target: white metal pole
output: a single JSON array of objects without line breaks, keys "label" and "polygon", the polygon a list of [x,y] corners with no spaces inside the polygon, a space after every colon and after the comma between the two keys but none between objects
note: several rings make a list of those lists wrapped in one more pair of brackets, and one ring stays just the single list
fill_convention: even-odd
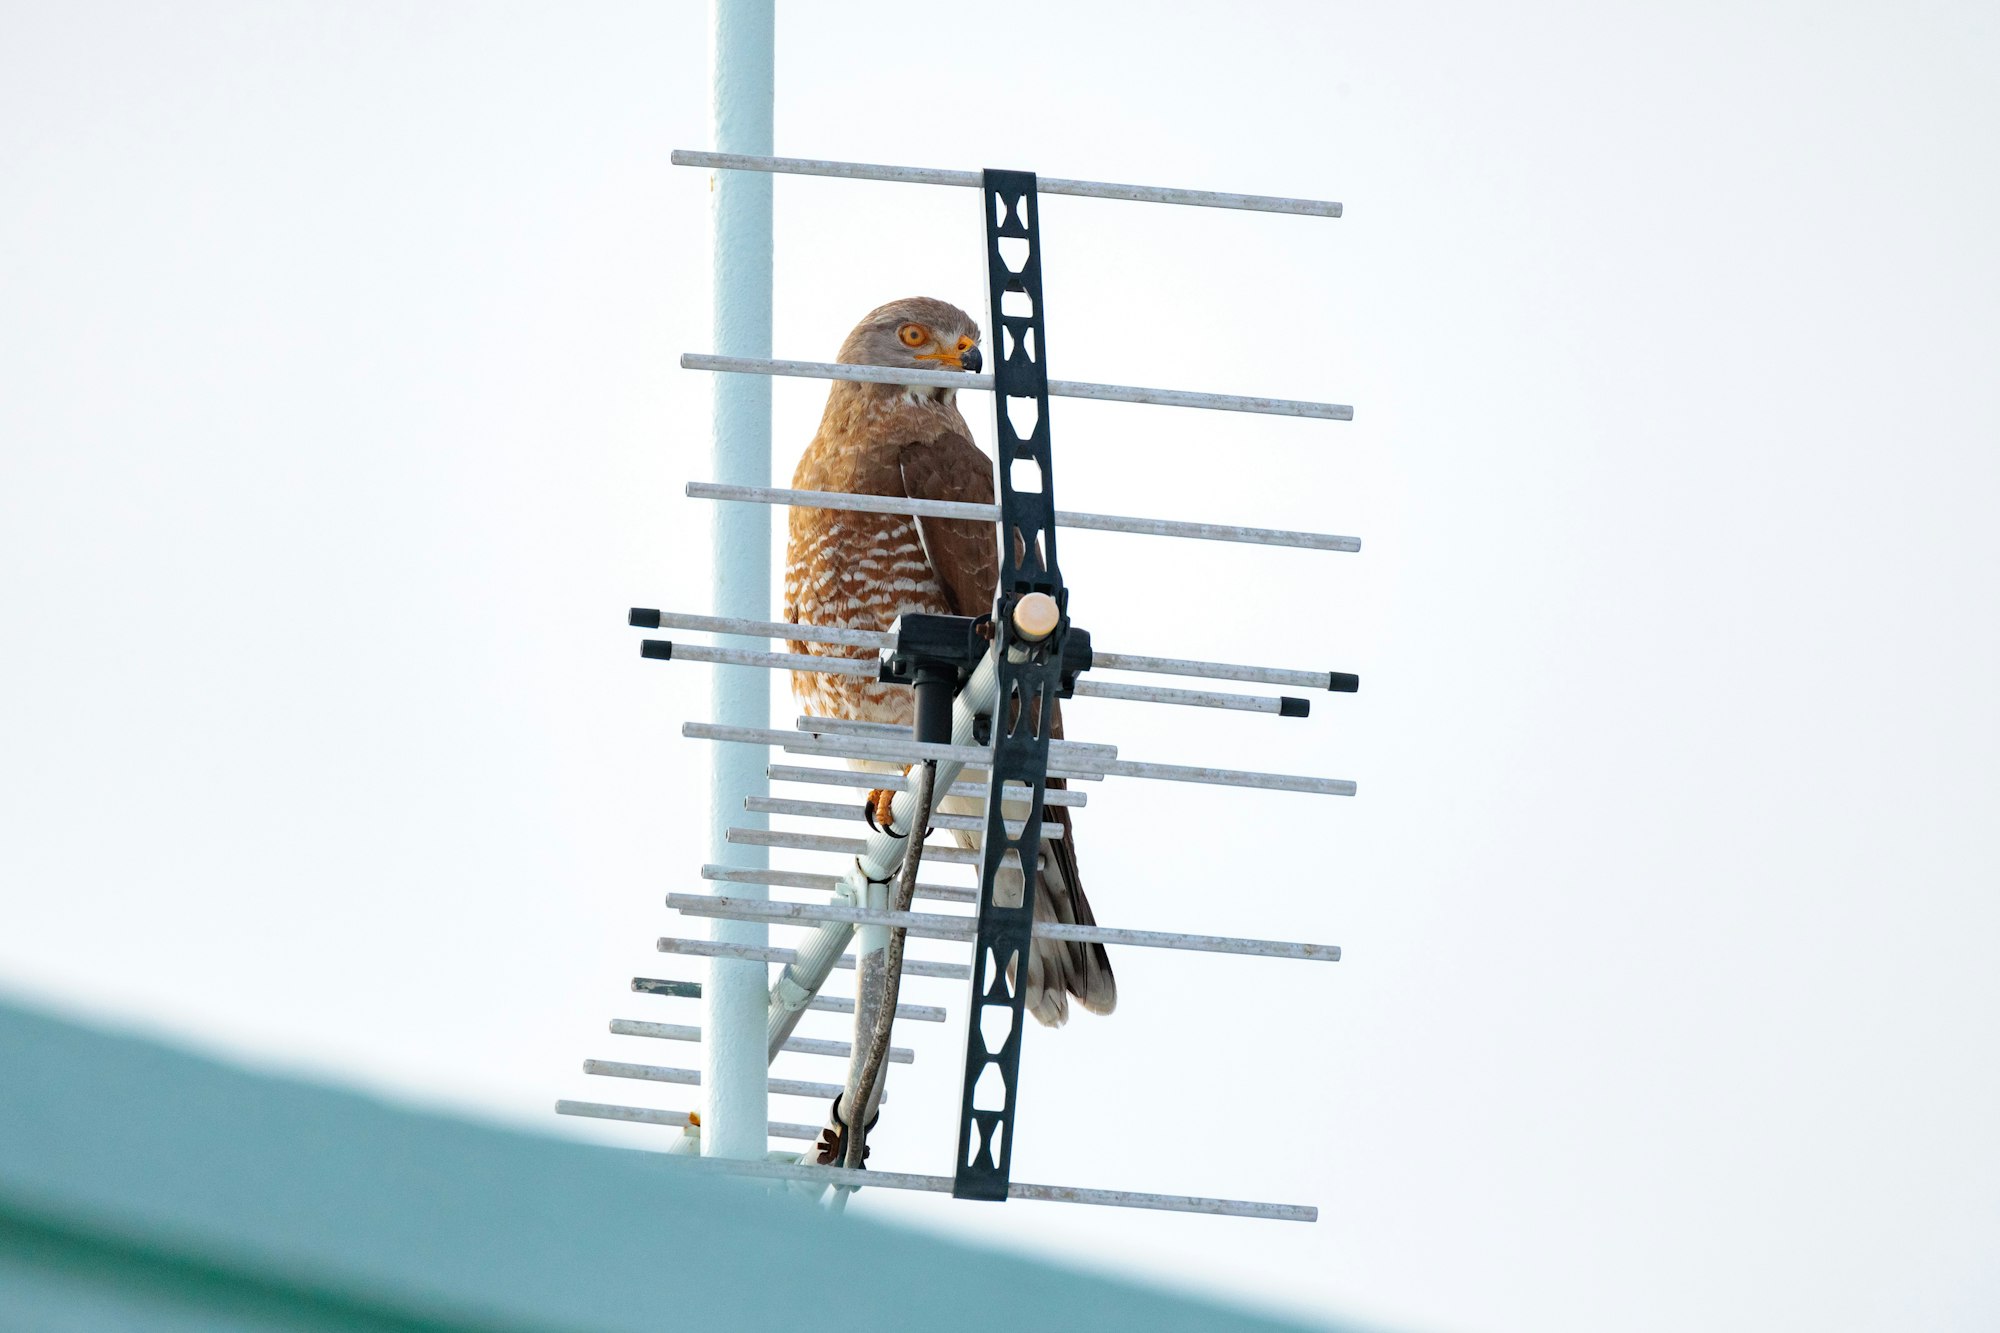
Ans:
[{"label": "white metal pole", "polygon": [[[767,1152],[768,1066],[766,1051],[767,965],[740,959],[712,959],[704,992],[703,1151],[709,1156],[760,1160]],[[769,357],[772,345],[772,178],[761,173],[717,171],[712,180],[713,332],[719,349],[737,356]],[[711,0],[713,146],[716,151],[768,155],[773,148],[774,0]],[[713,525],[714,613],[763,619],[769,616],[771,526],[765,506],[717,506]],[[768,378],[760,376],[717,376],[713,389],[713,458],[717,474],[739,484],[768,485],[771,479],[771,401]],[[727,829],[745,821],[745,797],[768,794],[764,753],[749,746],[713,747],[708,860],[748,869],[768,866],[767,849],[727,842]],[[734,725],[769,726],[769,676],[717,667],[713,671],[714,719]],[[718,941],[756,946],[769,943],[765,924],[716,921],[712,936]],[[768,890],[735,890],[768,897]]]}]

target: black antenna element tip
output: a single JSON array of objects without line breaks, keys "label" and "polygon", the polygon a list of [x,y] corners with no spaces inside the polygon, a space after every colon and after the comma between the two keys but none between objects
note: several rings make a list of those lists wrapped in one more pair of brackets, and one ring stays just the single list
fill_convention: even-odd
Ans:
[{"label": "black antenna element tip", "polygon": [[642,657],[651,659],[668,660],[672,659],[673,644],[671,640],[642,640],[641,651]]},{"label": "black antenna element tip", "polygon": [[1352,673],[1330,672],[1327,687],[1328,691],[1353,693],[1358,691],[1359,685],[1359,676]]},{"label": "black antenna element tip", "polygon": [[642,977],[633,977],[630,985],[634,992],[661,995],[680,998],[700,998],[702,991],[701,983],[686,982]]},{"label": "black antenna element tip", "polygon": [[630,608],[628,622],[629,626],[655,629],[660,627],[661,613],[658,609],[638,608]]},{"label": "black antenna element tip", "polygon": [[1286,717],[1304,717],[1309,715],[1310,705],[1307,699],[1297,697],[1281,696],[1279,715]]}]

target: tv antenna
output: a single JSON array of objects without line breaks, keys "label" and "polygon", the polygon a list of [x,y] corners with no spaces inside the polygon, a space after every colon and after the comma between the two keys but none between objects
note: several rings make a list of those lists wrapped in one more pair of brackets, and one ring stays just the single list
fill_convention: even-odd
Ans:
[{"label": "tv antenna", "polygon": [[[634,608],[631,625],[755,641],[750,647],[647,638],[645,658],[718,666],[717,718],[683,727],[683,734],[718,746],[715,857],[700,870],[714,892],[667,894],[668,908],[716,927],[711,938],[662,937],[661,952],[711,960],[707,983],[634,977],[637,992],[704,1002],[704,1025],[614,1019],[612,1034],[704,1044],[703,1069],[590,1059],[587,1074],[704,1087],[704,1115],[596,1102],[558,1101],[559,1114],[683,1127],[672,1147],[710,1169],[834,1189],[836,1205],[861,1186],[924,1191],[982,1200],[1030,1199],[1302,1221],[1316,1219],[1314,1206],[1028,1183],[1011,1179],[1029,949],[1033,939],[1334,962],[1338,946],[1034,920],[1035,869],[1044,841],[1064,831],[1044,810],[1086,805],[1093,784],[1127,780],[1202,783],[1312,796],[1352,796],[1353,781],[1124,758],[1115,747],[1052,737],[1056,700],[1081,696],[1306,718],[1312,693],[1356,691],[1353,674],[1108,652],[1070,620],[1056,537],[1062,527],[1341,553],[1360,550],[1353,536],[1056,510],[1049,399],[1065,397],[1338,420],[1352,419],[1347,405],[1049,379],[1046,363],[1040,197],[1053,194],[1339,218],[1339,203],[1043,177],[1018,170],[955,171],[778,157],[760,151],[678,151],[671,162],[717,172],[718,343],[736,334],[722,280],[748,281],[766,316],[763,346],[683,355],[682,366],[731,378],[783,376],[992,391],[999,499],[991,505],[770,487],[766,390],[761,478],[689,482],[686,495],[765,517],[745,531],[719,518],[716,614]],[[777,173],[974,189],[979,192],[994,357],[990,375],[776,359],[769,357],[768,178]],[[990,619],[908,614],[884,631],[769,620],[769,506],[798,506],[998,523],[1002,569]],[[915,1058],[891,1041],[895,1021],[944,1022],[944,1006],[900,1001],[902,979],[956,983],[964,1003],[965,1054],[955,1157],[950,1174],[925,1175],[864,1169],[865,1137],[881,1111],[887,1066]],[[768,149],[769,4],[717,6],[717,146]],[[916,698],[912,728],[803,716],[789,729],[769,726],[767,670],[861,675],[910,686]],[[726,192],[733,177],[762,182],[762,274],[721,250],[726,224],[745,198]],[[746,130],[725,104],[731,54],[756,69],[763,39],[765,116]],[[770,796],[770,785],[893,790],[890,821],[864,823],[858,802]],[[841,1084],[770,1078],[769,1063],[786,1050],[847,1063]],[[819,1098],[832,1104],[823,1125],[768,1120],[766,1096]],[[733,436],[746,427],[718,387],[718,470],[746,476]],[[796,1036],[806,1010],[852,1013],[850,1043]],[[978,889],[919,880],[920,863],[977,865]],[[904,959],[905,935],[964,945],[963,961]],[[771,639],[875,649],[875,659],[770,651]],[[809,763],[769,762],[772,750],[798,759],[910,764],[906,778]],[[769,868],[771,847],[832,857],[823,874]],[[929,844],[915,831],[979,830],[976,850]],[[940,814],[935,805],[946,793],[983,800],[983,816]],[[1153,685],[1099,679],[1098,671],[1163,676],[1197,684]],[[823,993],[834,971],[857,974],[853,998]],[[772,830],[772,815],[830,826],[832,832]],[[770,945],[769,926],[803,930],[793,946]],[[799,1154],[769,1151],[770,1139],[809,1145]],[[806,900],[771,900],[770,888],[804,891]],[[1296,695],[1241,692],[1244,685],[1307,691]],[[739,10],[763,21],[731,31]],[[758,234],[753,191],[748,231]]]}]

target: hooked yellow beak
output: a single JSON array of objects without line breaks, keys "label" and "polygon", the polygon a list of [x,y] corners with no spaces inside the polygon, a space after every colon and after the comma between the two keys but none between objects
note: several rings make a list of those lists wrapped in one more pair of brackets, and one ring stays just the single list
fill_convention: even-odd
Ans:
[{"label": "hooked yellow beak", "polygon": [[972,372],[977,372],[983,364],[979,349],[976,345],[961,353],[955,349],[949,349],[917,354],[915,359],[922,361],[933,361],[938,363],[939,367]]}]

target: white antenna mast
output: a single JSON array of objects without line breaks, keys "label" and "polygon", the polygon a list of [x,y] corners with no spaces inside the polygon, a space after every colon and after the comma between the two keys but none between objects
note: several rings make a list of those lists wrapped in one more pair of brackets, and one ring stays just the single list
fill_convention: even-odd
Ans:
[{"label": "white antenna mast", "polygon": [[[761,1160],[767,1151],[767,1064],[762,1047],[767,978],[764,965],[724,957],[712,960],[702,994],[704,1098],[701,1147],[709,1156]],[[772,354],[772,180],[764,175],[722,171],[713,180],[713,333],[719,353],[754,358]],[[712,140],[719,151],[766,155],[773,150],[774,0],[712,0]],[[719,614],[764,619],[770,615],[770,516],[762,506],[717,506],[713,524],[713,609]],[[768,379],[715,376],[713,404],[713,465],[719,482],[767,486],[771,477],[771,399]],[[709,859],[748,870],[769,865],[765,848],[729,842],[732,825],[768,826],[764,815],[744,812],[745,799],[769,794],[761,756],[743,746],[715,746],[711,756]],[[762,728],[770,723],[768,681],[761,674],[717,667],[712,673],[714,717],[721,724]],[[715,921],[714,939],[751,948],[768,944],[768,929],[761,921]],[[756,885],[740,890],[751,899],[768,895]]]}]

